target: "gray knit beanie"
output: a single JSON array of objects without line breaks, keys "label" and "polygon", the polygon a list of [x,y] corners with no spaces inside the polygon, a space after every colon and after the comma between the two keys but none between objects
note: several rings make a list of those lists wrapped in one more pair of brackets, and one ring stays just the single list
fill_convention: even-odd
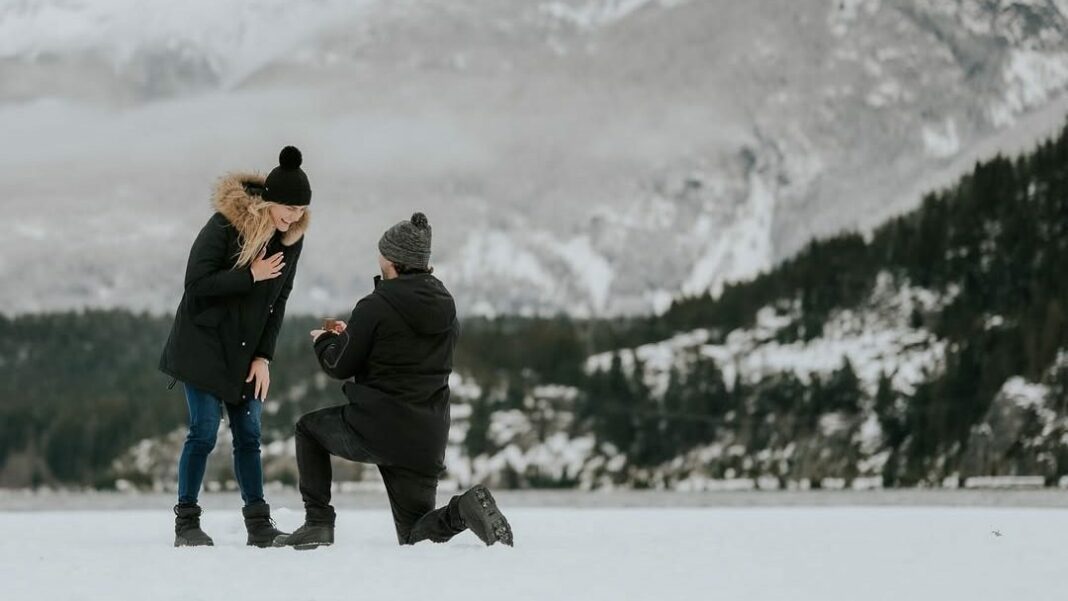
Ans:
[{"label": "gray knit beanie", "polygon": [[425,215],[419,211],[412,215],[411,220],[399,222],[388,229],[379,240],[378,248],[383,257],[394,263],[420,269],[427,269],[431,252],[432,229]]}]

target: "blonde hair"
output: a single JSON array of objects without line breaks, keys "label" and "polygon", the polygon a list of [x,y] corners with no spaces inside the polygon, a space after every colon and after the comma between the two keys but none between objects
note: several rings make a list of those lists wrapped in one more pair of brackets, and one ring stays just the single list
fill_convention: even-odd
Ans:
[{"label": "blonde hair", "polygon": [[248,203],[246,209],[252,217],[249,222],[249,232],[242,232],[239,239],[240,247],[235,260],[235,269],[247,267],[255,260],[274,234],[276,229],[269,209],[277,204],[254,195],[252,202]]}]

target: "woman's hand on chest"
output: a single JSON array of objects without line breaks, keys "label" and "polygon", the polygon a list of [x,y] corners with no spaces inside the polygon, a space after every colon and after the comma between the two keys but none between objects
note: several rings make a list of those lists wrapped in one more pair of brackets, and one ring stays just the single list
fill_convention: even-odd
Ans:
[{"label": "woman's hand on chest", "polygon": [[269,257],[265,257],[266,251],[266,247],[253,262],[251,268],[254,282],[258,282],[276,278],[282,275],[285,266],[284,259],[284,253],[280,251]]}]

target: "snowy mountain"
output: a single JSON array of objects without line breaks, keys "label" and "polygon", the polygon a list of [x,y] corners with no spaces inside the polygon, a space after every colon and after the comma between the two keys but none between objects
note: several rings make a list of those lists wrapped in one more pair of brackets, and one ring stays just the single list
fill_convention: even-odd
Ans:
[{"label": "snowy mountain", "polygon": [[435,224],[435,264],[467,314],[568,312],[601,315],[665,310],[673,296],[698,293],[765,270],[813,238],[847,228],[868,228],[917,204],[922,192],[945,185],[982,156],[1022,149],[1060,124],[1068,107],[1068,5],[1058,1],[782,0],[742,3],[725,0],[403,1],[387,2],[244,0],[213,2],[15,0],[0,6],[0,204],[11,216],[7,235],[0,239],[0,279],[0,309],[21,312],[91,305],[174,310],[188,245],[207,216],[212,179],[229,169],[270,169],[282,144],[300,145],[314,186],[314,220],[292,303],[299,312],[335,312],[369,290],[377,238],[387,226],[419,209]]}]

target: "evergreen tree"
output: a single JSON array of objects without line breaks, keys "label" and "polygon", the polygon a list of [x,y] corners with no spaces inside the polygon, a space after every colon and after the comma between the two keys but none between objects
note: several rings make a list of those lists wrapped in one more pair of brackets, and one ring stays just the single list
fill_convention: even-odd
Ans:
[{"label": "evergreen tree", "polygon": [[853,369],[851,361],[846,357],[843,361],[842,367],[831,373],[823,390],[823,397],[822,410],[829,412],[839,411],[852,415],[859,412],[863,392],[858,379]]},{"label": "evergreen tree", "polygon": [[465,436],[463,445],[468,457],[475,457],[485,453],[490,453],[494,450],[490,442],[489,432],[493,410],[493,402],[483,395],[472,401],[471,414],[469,420],[468,430]]}]

